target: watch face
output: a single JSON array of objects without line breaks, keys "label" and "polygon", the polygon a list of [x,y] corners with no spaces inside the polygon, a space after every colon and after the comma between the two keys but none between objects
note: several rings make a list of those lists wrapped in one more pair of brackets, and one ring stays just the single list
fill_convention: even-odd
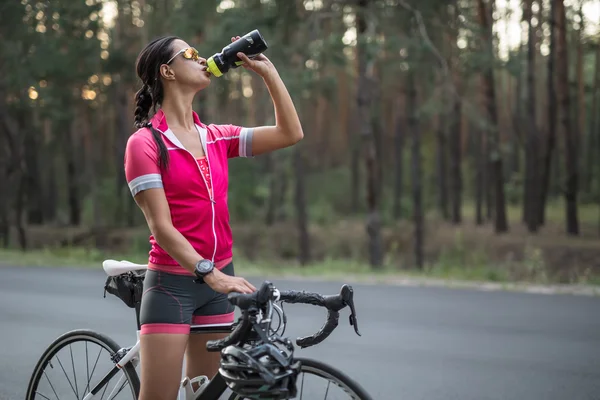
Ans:
[{"label": "watch face", "polygon": [[201,260],[197,265],[197,270],[202,274],[210,272],[212,270],[213,266],[212,262],[208,260]]}]

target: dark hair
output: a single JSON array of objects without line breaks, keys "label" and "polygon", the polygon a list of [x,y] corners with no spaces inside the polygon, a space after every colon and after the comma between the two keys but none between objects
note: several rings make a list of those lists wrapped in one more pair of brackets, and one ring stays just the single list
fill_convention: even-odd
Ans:
[{"label": "dark hair", "polygon": [[142,82],[142,86],[135,95],[136,106],[134,114],[134,126],[138,128],[146,127],[150,128],[154,139],[157,143],[159,152],[159,166],[166,169],[169,160],[168,151],[159,131],[153,127],[149,119],[149,113],[151,108],[154,113],[157,107],[161,105],[164,95],[163,85],[160,79],[160,66],[171,58],[172,54],[172,42],[179,38],[176,36],[164,36],[155,39],[148,43],[138,56],[136,63],[136,73]]}]

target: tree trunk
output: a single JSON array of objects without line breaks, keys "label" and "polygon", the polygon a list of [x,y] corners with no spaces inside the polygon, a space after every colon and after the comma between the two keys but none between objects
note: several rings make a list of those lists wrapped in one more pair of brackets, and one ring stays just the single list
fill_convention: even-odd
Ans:
[{"label": "tree trunk", "polygon": [[[600,162],[596,162],[596,179],[597,183],[596,190],[598,191],[596,192],[599,212],[598,213],[599,218],[598,219],[598,231],[600,236]],[[596,120],[598,121],[596,127],[595,131],[596,137],[596,154],[597,160],[600,159],[600,121]],[[597,61],[600,60],[600,49],[598,55]],[[600,110],[595,111],[600,113]]]},{"label": "tree trunk", "polygon": [[297,144],[294,153],[295,188],[295,204],[297,212],[297,223],[299,238],[299,261],[301,265],[307,265],[310,261],[310,245],[308,227],[308,221],[305,188],[304,165],[302,150]]},{"label": "tree trunk", "polygon": [[[589,191],[591,191],[593,186],[594,172],[594,165],[600,165],[599,158],[600,154],[595,154],[597,145],[596,141],[600,139],[597,134],[598,130],[600,127],[600,117],[598,114],[599,109],[598,94],[600,87],[600,43],[596,44],[595,70],[592,91],[592,102],[591,111],[589,119],[588,140],[586,159],[586,165],[585,169],[588,182],[586,185]],[[600,187],[597,187],[598,195],[600,197]]]},{"label": "tree trunk", "polygon": [[81,211],[79,195],[79,186],[76,162],[76,151],[74,143],[73,144],[75,134],[74,129],[75,118],[72,122],[67,121],[61,124],[67,128],[62,132],[64,143],[65,157],[67,177],[67,193],[69,213],[69,224],[73,226],[80,226]]},{"label": "tree trunk", "polygon": [[10,218],[11,210],[15,210],[15,223],[19,238],[19,242],[22,248],[26,248],[26,239],[24,230],[22,224],[22,212],[23,208],[25,184],[24,180],[25,170],[22,130],[18,120],[10,113],[6,103],[7,97],[7,91],[0,80],[0,132],[3,132],[5,140],[4,148],[7,154],[4,159],[7,160],[5,170],[6,184],[3,188],[16,188],[16,195],[13,197],[9,194],[15,191],[5,190],[0,191],[0,204],[5,206],[0,217],[0,226],[5,245],[8,246],[10,239]]},{"label": "tree trunk", "polygon": [[424,224],[422,198],[421,142],[419,122],[417,118],[417,93],[416,88],[414,66],[410,66],[411,69],[408,75],[407,112],[412,140],[411,147],[411,178],[413,209],[414,233],[413,237],[415,264],[418,269],[423,269],[424,263],[423,246],[424,248]]},{"label": "tree trunk", "polygon": [[286,174],[286,167],[285,169],[286,160],[281,160],[280,167],[277,172],[278,176],[278,186],[275,203],[276,207],[275,220],[281,222],[286,220],[287,218],[286,204],[285,201],[288,189],[288,180]]},{"label": "tree trunk", "polygon": [[10,244],[9,230],[8,209],[5,204],[6,198],[3,194],[0,197],[0,240],[3,248],[8,248]]},{"label": "tree trunk", "polygon": [[275,222],[276,205],[277,175],[273,168],[274,153],[267,153],[263,156],[264,158],[264,164],[263,173],[265,177],[268,177],[269,183],[269,194],[267,200],[267,207],[265,215],[265,225],[270,226]]},{"label": "tree trunk", "polygon": [[596,174],[596,196],[599,208],[598,231],[600,236],[600,162],[597,161],[600,160],[600,103],[598,99],[600,88],[600,43],[596,43],[596,48],[595,73],[594,78],[592,107],[590,133],[591,142],[589,146],[592,147],[588,159],[588,166],[590,173],[590,179],[593,179],[594,169]]},{"label": "tree trunk", "polygon": [[381,222],[378,207],[378,202],[379,187],[375,137],[371,120],[370,106],[372,102],[373,95],[371,85],[372,77],[367,74],[368,60],[366,51],[367,45],[366,39],[368,11],[370,0],[359,0],[356,19],[357,23],[357,57],[358,71],[357,104],[361,142],[366,169],[366,199],[368,216],[367,217],[366,228],[369,238],[369,255],[370,263],[373,268],[380,268],[383,263],[383,253],[381,233]]},{"label": "tree trunk", "polygon": [[[583,1],[579,1],[579,7],[578,14],[580,18],[580,23],[579,28],[576,33],[577,46],[576,63],[576,74],[577,96],[576,109],[577,131],[577,147],[579,147],[579,142],[587,136],[585,127],[586,107],[585,95],[584,58],[584,44],[585,16],[582,9],[583,5]],[[581,153],[582,157],[578,160],[579,169],[582,170],[582,181],[581,190],[585,192],[589,191],[587,175],[589,174],[589,171],[585,170],[585,154]]]},{"label": "tree trunk", "polygon": [[527,0],[525,4],[526,7],[524,11],[528,23],[527,60],[527,121],[526,125],[527,129],[526,144],[526,163],[525,182],[526,222],[529,232],[537,232],[538,226],[538,212],[535,211],[540,207],[538,203],[539,198],[538,181],[537,173],[539,165],[537,154],[538,154],[538,142],[536,108],[535,59],[536,51],[536,45],[535,28],[532,23],[533,15],[533,0]]},{"label": "tree trunk", "polygon": [[78,118],[81,124],[79,130],[83,140],[83,147],[85,175],[87,177],[86,182],[88,188],[87,192],[89,197],[89,202],[91,203],[92,213],[91,225],[93,230],[100,228],[103,223],[110,223],[110,221],[103,221],[99,198],[100,194],[99,186],[101,181],[102,176],[97,165],[99,149],[97,138],[93,131],[94,123],[93,111],[86,103],[79,103],[79,109]]},{"label": "tree trunk", "polygon": [[542,226],[545,222],[545,210],[549,192],[551,171],[553,154],[556,146],[557,113],[558,109],[557,107],[555,66],[556,60],[556,9],[556,0],[551,0],[550,17],[550,53],[548,56],[548,70],[547,81],[548,103],[548,125],[547,142],[545,149],[541,171],[541,176],[540,197],[538,210],[538,223]]},{"label": "tree trunk", "polygon": [[450,182],[452,196],[451,200],[452,204],[452,222],[459,225],[462,221],[462,174],[461,170],[462,158],[462,108],[461,98],[455,97],[453,101],[453,112],[451,126],[450,130],[451,134],[450,145],[451,155],[450,170],[451,184]]},{"label": "tree trunk", "polygon": [[[504,181],[500,140],[494,81],[493,67],[491,64],[486,70],[484,74],[485,92],[487,112],[489,120],[490,133],[487,137],[489,153],[485,154],[490,157],[489,171],[491,172],[489,181],[493,188],[494,197],[493,202],[495,209],[494,218],[495,233],[503,233],[508,231],[508,226],[506,214],[506,209],[504,189]],[[483,0],[478,0],[480,19],[485,38],[485,42],[487,46],[487,52],[490,60],[495,59],[492,37],[492,25]],[[492,0],[489,7],[493,8],[493,0]]]},{"label": "tree trunk", "polygon": [[[305,169],[304,154],[302,144],[297,144],[293,150],[293,161],[295,180],[295,201],[299,244],[299,261],[301,265],[307,265],[310,261],[310,245],[308,227],[308,216],[306,200]],[[285,36],[289,36],[293,28],[299,26],[299,22],[303,17],[297,13],[302,3],[296,3],[301,0],[296,0],[296,2],[288,4],[288,15],[289,19],[285,31]],[[285,212],[284,204],[285,194],[287,187],[287,179],[285,179],[284,171],[281,167],[281,193],[279,201],[281,215]],[[298,55],[294,55],[294,65],[296,71],[301,71],[303,63],[303,57],[298,57]],[[309,37],[310,42],[314,41],[319,33],[315,26],[311,31]],[[309,105],[313,105],[308,101],[304,101],[302,109],[309,112]],[[314,121],[313,130],[320,125],[319,121]],[[297,38],[300,30],[296,30],[295,34]]]},{"label": "tree trunk", "polygon": [[557,29],[558,37],[557,44],[558,76],[558,92],[559,102],[561,106],[561,122],[565,139],[565,156],[566,176],[564,189],[566,220],[566,232],[570,235],[579,235],[579,224],[577,210],[578,176],[577,145],[577,138],[576,134],[572,129],[570,107],[570,96],[568,74],[568,55],[566,33],[566,14],[563,0],[556,0],[557,4]]},{"label": "tree trunk", "polygon": [[[9,215],[10,191],[6,190],[2,190],[0,193],[0,239],[3,247],[8,247],[10,243],[10,228]],[[8,144],[3,141],[0,141],[2,151],[0,151],[0,159],[5,161],[0,161],[0,187],[11,187],[10,182],[10,170],[11,156]],[[9,133],[2,127],[3,125],[2,121],[0,121],[0,138],[5,136],[7,137]]]},{"label": "tree trunk", "polygon": [[[449,190],[450,188],[451,214],[451,219],[453,224],[460,224],[462,221],[462,190],[463,186],[461,169],[462,161],[462,102],[460,96],[454,95],[452,98],[452,102],[449,125],[450,175]],[[449,52],[449,56],[448,63],[452,69],[451,73],[454,86],[459,94],[462,84],[461,71],[459,62],[457,45],[458,27],[459,8],[457,2],[454,5],[454,14],[451,19],[455,22],[451,30],[450,40],[448,44]]]},{"label": "tree trunk", "polygon": [[[359,211],[360,179],[360,165],[361,141],[359,135],[360,133],[354,130],[355,123],[353,123],[350,128],[351,142],[351,212],[356,215]],[[352,118],[355,119],[357,114],[354,113]]]},{"label": "tree trunk", "polygon": [[[523,97],[523,74],[521,70],[524,50],[522,43],[519,47],[516,57],[520,67],[516,79],[514,94],[515,98],[514,103],[514,107],[511,111],[512,131],[512,142],[511,170],[514,174],[520,174],[521,170],[521,153],[522,123]],[[522,220],[525,221],[525,202],[523,196],[523,213]]]},{"label": "tree trunk", "polygon": [[19,179],[17,190],[17,194],[15,200],[15,222],[20,249],[27,250],[28,244],[26,232],[23,223],[24,209],[26,205],[26,185],[27,187],[26,178],[26,171],[22,170]]},{"label": "tree trunk", "polygon": [[447,156],[448,152],[447,145],[447,125],[446,123],[448,116],[447,112],[443,111],[438,115],[439,123],[436,133],[437,138],[436,159],[438,198],[438,205],[441,216],[445,220],[449,220],[448,197],[448,188],[447,181],[448,165]]},{"label": "tree trunk", "polygon": [[[383,134],[382,117],[378,112],[374,112],[372,116],[371,121],[375,151],[374,160],[375,158],[375,198],[377,202],[375,206],[378,210],[381,208],[382,192],[382,183],[385,179],[384,174],[383,167],[386,157],[383,148]],[[372,80],[371,87],[378,87],[379,83],[375,80]],[[377,104],[381,103],[381,100],[372,99],[372,104]]]},{"label": "tree trunk", "polygon": [[56,175],[56,159],[55,152],[53,151],[56,146],[55,134],[53,136],[53,122],[48,118],[46,118],[43,124],[43,144],[41,145],[45,154],[44,160],[44,168],[39,172],[43,172],[42,185],[42,190],[44,194],[44,200],[42,207],[45,222],[54,222],[56,218],[58,200],[57,200]]},{"label": "tree trunk", "polygon": [[[125,86],[124,78],[121,78],[121,83],[116,85],[114,90],[116,97],[116,131],[115,150],[114,154],[115,158],[115,162],[117,166],[124,166],[124,161],[125,149],[129,134],[135,129],[129,127],[131,119],[127,115],[128,106],[127,101],[127,95]],[[123,209],[125,205],[123,195],[131,201],[135,201],[131,197],[128,188],[125,175],[121,168],[117,168],[115,184],[117,199],[117,206],[115,210],[117,223],[123,220]]]},{"label": "tree trunk", "polygon": [[[491,160],[492,154],[491,145],[491,133],[483,129],[482,134],[483,147],[482,152],[483,163],[482,168],[483,191],[485,211],[485,221],[491,221],[493,214],[492,210],[493,204],[492,195],[493,197],[493,185],[491,181],[493,174]],[[485,83],[481,86],[485,89]],[[485,98],[487,95],[483,94]],[[488,112],[486,108],[485,113]]]},{"label": "tree trunk", "polygon": [[[314,135],[318,137],[318,141],[319,143],[315,155],[317,158],[318,167],[322,170],[328,168],[329,156],[331,153],[329,143],[331,139],[331,135],[324,129],[325,121],[331,113],[328,108],[329,103],[322,93],[316,93],[317,97],[316,103],[314,105],[314,122],[315,126]],[[318,75],[322,75],[320,71]],[[320,77],[316,79],[320,79]]]},{"label": "tree trunk", "polygon": [[[404,164],[404,160],[403,156],[404,150],[404,141],[405,127],[404,118],[399,110],[396,114],[396,122],[394,140],[394,167],[395,171],[394,190],[394,201],[393,208],[394,218],[398,221],[402,216],[402,202],[403,186]],[[406,101],[404,93],[399,94],[402,98],[401,107]]]},{"label": "tree trunk", "polygon": [[[527,184],[528,175],[527,158],[528,160],[526,139],[528,135],[530,125],[527,120],[526,111],[528,94],[527,81],[527,74],[528,70],[526,62],[528,58],[527,46],[528,42],[527,38],[521,37],[519,48],[519,66],[517,100],[517,111],[514,117],[517,119],[519,148],[524,148],[525,170],[522,175],[523,190],[522,201],[522,220],[523,224],[527,225],[529,208],[530,188]],[[529,26],[528,9],[529,0],[523,0],[521,3],[522,7],[521,26]]]},{"label": "tree trunk", "polygon": [[484,175],[486,164],[484,154],[485,154],[484,147],[484,130],[479,127],[471,132],[474,136],[473,157],[475,173],[475,221],[476,225],[482,225],[484,222],[483,212],[485,187],[484,179]]},{"label": "tree trunk", "polygon": [[33,225],[40,225],[44,223],[43,204],[44,197],[41,190],[40,167],[39,165],[40,159],[39,143],[40,139],[37,133],[39,128],[36,125],[24,130],[25,140],[24,150],[25,162],[27,166],[26,180],[25,188],[27,207],[27,223]]},{"label": "tree trunk", "polygon": [[[576,78],[577,91],[576,114],[577,121],[576,138],[576,148],[579,148],[580,141],[584,136],[585,128],[586,106],[585,96],[584,57],[584,44],[585,16],[583,13],[583,1],[580,1],[578,14],[580,18],[580,22],[579,29],[576,36],[577,37]],[[580,168],[585,166],[584,162],[579,162]],[[580,161],[585,161],[582,157]]]}]

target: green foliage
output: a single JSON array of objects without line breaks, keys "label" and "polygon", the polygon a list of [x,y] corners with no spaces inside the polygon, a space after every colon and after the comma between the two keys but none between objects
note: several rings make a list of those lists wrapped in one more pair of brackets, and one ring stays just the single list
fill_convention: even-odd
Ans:
[{"label": "green foliage", "polygon": [[[515,86],[526,65],[526,56],[518,49],[511,49],[507,60],[501,60],[495,47],[491,53],[483,41],[475,2],[407,1],[420,17],[396,0],[376,0],[369,2],[366,33],[356,42],[356,2],[269,0],[178,0],[174,1],[86,0],[10,0],[0,6],[4,22],[0,28],[0,94],[19,129],[19,137],[10,174],[0,162],[1,177],[10,176],[19,165],[30,181],[25,208],[32,207],[36,192],[51,204],[49,192],[56,191],[55,217],[47,223],[67,224],[69,220],[69,178],[66,166],[71,161],[84,226],[94,225],[94,212],[100,211],[100,225],[124,227],[127,213],[134,209],[133,224],[145,225],[144,218],[121,181],[119,191],[116,179],[122,172],[123,138],[132,133],[133,95],[136,89],[135,59],[145,42],[159,35],[174,34],[182,37],[207,57],[221,50],[235,36],[259,28],[269,44],[268,57],[275,63],[299,110],[306,136],[301,149],[307,161],[305,172],[309,226],[325,226],[349,218],[365,218],[365,162],[361,157],[358,211],[353,210],[350,142],[357,131],[357,45],[366,54],[373,92],[379,96],[371,105],[373,127],[381,132],[381,166],[383,182],[379,208],[384,228],[399,224],[393,218],[395,121],[405,128],[407,75],[415,78],[423,166],[423,207],[426,215],[438,215],[437,148],[437,117],[445,112],[444,124],[454,118],[450,84],[459,93],[466,125],[461,167],[463,200],[469,208],[474,195],[473,138],[489,126],[481,102],[481,72],[492,66],[497,74],[496,98],[505,144],[496,155],[507,159],[514,144],[512,118],[522,110],[507,110],[526,89]],[[261,159],[231,160],[229,198],[232,221],[263,221],[271,198],[271,179],[283,179],[288,187],[278,208],[289,222],[296,218],[294,172],[290,148],[277,153],[276,168],[267,169]],[[244,124],[250,120],[273,124],[272,106],[267,93],[246,98],[244,94],[247,74],[234,73],[213,82],[208,94],[200,94],[196,109],[208,122]],[[462,266],[469,266],[473,278],[506,279],[483,254],[471,250],[457,239],[456,246],[442,249],[439,262],[431,264],[431,274],[453,276]],[[583,36],[585,132],[581,132],[583,150],[600,140],[596,131],[592,132],[595,61],[594,35]],[[596,224],[600,188],[597,169],[591,172],[591,186],[582,188],[579,199],[581,206],[581,219],[588,225]],[[512,219],[519,222],[524,185],[522,172],[506,167],[505,193]],[[404,220],[412,220],[410,131],[402,132],[405,139],[401,211]],[[570,73],[575,77],[575,22],[576,6],[568,7]],[[543,255],[534,250],[527,252],[528,274],[544,278]],[[35,163],[16,154],[35,138]],[[359,255],[362,249],[340,242],[332,253]],[[538,87],[544,87],[546,56],[537,58]],[[549,220],[564,221],[564,209],[549,204]],[[147,251],[147,234],[135,239],[134,252]],[[292,259],[297,252],[295,240],[282,246],[282,252]],[[597,159],[597,150],[581,155],[583,168]],[[102,14],[113,4],[119,12],[114,21],[105,20]],[[551,201],[562,195],[562,180],[551,191]],[[15,189],[10,193],[9,217],[14,220]],[[89,179],[88,158],[95,157],[94,180]],[[51,189],[36,190],[35,183],[50,186],[50,173],[55,183]],[[442,71],[440,56],[450,66],[446,76]],[[545,111],[545,88],[537,98]],[[572,117],[575,121],[580,107],[573,101]],[[317,104],[328,106],[328,115],[321,115]],[[4,126],[0,120],[0,139],[5,140]],[[253,90],[263,82],[253,76]],[[73,149],[74,160],[70,160],[65,149]],[[518,148],[522,166],[527,156]],[[558,151],[563,151],[562,140],[559,132]],[[497,20],[507,18],[500,12],[495,13]],[[548,41],[542,28],[540,42]],[[94,193],[90,189],[94,183],[99,189]],[[542,135],[547,124],[541,120]],[[393,249],[387,260],[394,260]],[[527,134],[521,126],[519,136]]]},{"label": "green foliage", "polygon": [[245,159],[235,159],[230,162],[229,169],[230,178],[228,200],[231,216],[237,220],[242,221],[252,219],[257,217],[257,210],[263,209],[268,200],[269,191],[267,186],[269,182],[265,177],[261,175],[259,163],[250,161]]}]

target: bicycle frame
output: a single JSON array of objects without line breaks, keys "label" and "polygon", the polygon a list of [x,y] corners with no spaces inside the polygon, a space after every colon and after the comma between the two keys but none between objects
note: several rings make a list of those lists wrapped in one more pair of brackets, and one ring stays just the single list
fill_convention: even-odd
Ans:
[{"label": "bicycle frame", "polygon": [[[130,362],[136,367],[139,361],[140,342],[139,337],[139,331],[137,331],[137,343],[129,349],[123,348],[116,353],[122,355],[113,368],[104,377],[100,382],[93,387],[90,391],[82,400],[93,400],[97,398],[96,394],[100,392],[107,383],[126,365]],[[194,392],[190,390],[185,390],[184,383],[186,379],[182,380],[179,387],[177,400],[214,400],[223,394],[226,390],[227,386],[221,375],[218,372],[203,389],[200,393]],[[217,330],[210,330],[200,327],[192,326],[191,334],[199,334],[211,332],[215,332]],[[107,398],[113,396],[115,390],[121,386],[126,378],[124,374],[117,382],[114,388]],[[228,334],[231,330],[222,329],[221,332]],[[187,377],[190,381],[199,377],[191,378]]]},{"label": "bicycle frame", "polygon": [[[323,307],[328,310],[326,322],[317,333],[296,339],[296,344],[301,348],[313,346],[325,340],[338,325],[339,311],[348,306],[351,311],[349,318],[350,325],[354,327],[356,334],[360,336],[358,328],[353,299],[353,289],[347,285],[343,285],[339,294],[324,296],[317,293],[290,291],[279,292],[270,282],[265,281],[259,290],[252,294],[229,293],[228,298],[230,303],[242,309],[242,317],[241,322],[233,331],[231,325],[223,326],[191,326],[190,334],[215,333],[229,333],[224,339],[207,342],[207,351],[216,351],[238,341],[242,332],[248,332],[251,326],[257,323],[256,316],[249,318],[247,313],[250,308],[261,315],[262,311],[255,305],[260,304],[268,306],[266,320],[270,322],[273,309],[273,301],[279,300],[289,303],[309,304]],[[141,300],[135,303],[135,310],[137,326],[137,342],[132,348],[122,348],[112,357],[116,365],[106,375],[90,392],[83,400],[92,400],[104,385],[126,365],[131,362],[134,368],[138,366],[140,345],[140,312]],[[202,377],[185,378],[181,381],[178,392],[178,400],[213,400],[219,397],[229,388],[222,376],[218,372],[210,381],[195,393],[191,388],[191,382]],[[146,265],[135,264],[125,261],[104,260],[103,267],[109,276],[113,276],[135,270],[146,269]],[[122,384],[123,375],[111,393]],[[268,342],[263,332],[261,337]]]}]

